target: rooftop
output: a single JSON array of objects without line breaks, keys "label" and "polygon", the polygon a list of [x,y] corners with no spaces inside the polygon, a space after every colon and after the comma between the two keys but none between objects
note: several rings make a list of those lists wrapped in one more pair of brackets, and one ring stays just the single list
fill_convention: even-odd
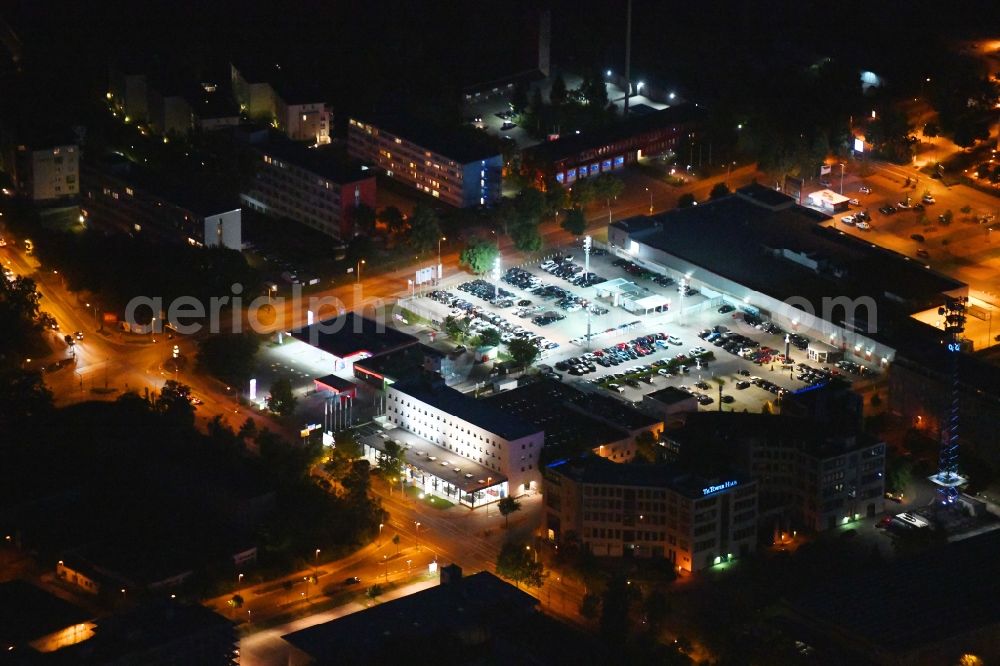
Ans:
[{"label": "rooftop", "polygon": [[804,297],[812,302],[816,313],[823,313],[822,297],[874,298],[880,307],[878,327],[882,328],[882,312],[903,308],[909,313],[935,306],[941,302],[943,293],[965,288],[963,283],[926,268],[918,262],[855,237],[816,223],[830,218],[815,211],[787,203],[789,198],[779,193],[765,193],[761,185],[753,185],[726,196],[695,207],[676,209],[655,217],[656,226],[648,226],[643,222],[636,228],[632,219],[616,222],[612,226],[627,231],[634,240],[680,258],[739,284],[781,300]]},{"label": "rooftop", "polygon": [[691,499],[698,499],[726,488],[714,488],[721,485],[731,487],[752,482],[749,476],[726,469],[717,474],[705,475],[694,472],[689,468],[676,464],[645,464],[615,463],[598,456],[589,455],[567,461],[563,460],[547,466],[546,472],[558,474],[572,479],[580,483],[655,488],[669,488]]},{"label": "rooftop", "polygon": [[361,354],[370,356],[417,343],[417,338],[383,323],[357,314],[352,311],[339,316],[314,323],[310,326],[293,331],[292,336],[299,340],[342,359]]},{"label": "rooftop", "polygon": [[439,410],[464,420],[509,441],[516,440],[542,431],[540,428],[517,416],[512,415],[486,400],[480,400],[444,385],[443,381],[435,382],[428,381],[424,378],[403,379],[390,387]]},{"label": "rooftop", "polygon": [[499,156],[501,152],[498,143],[483,131],[466,126],[448,128],[422,121],[414,117],[396,113],[377,113],[369,115],[351,116],[356,120],[375,126],[383,133],[393,135],[461,164],[494,158]]},{"label": "rooftop", "polygon": [[556,140],[543,142],[525,150],[525,161],[542,162],[552,162],[577,156],[582,152],[631,138],[647,132],[676,125],[681,125],[699,120],[704,116],[703,111],[692,104],[682,104],[650,113],[633,115],[598,130],[576,134],[568,134]]},{"label": "rooftop", "polygon": [[527,420],[545,432],[545,448],[571,450],[576,453],[625,439],[630,436],[628,431],[583,410],[573,404],[572,400],[580,398],[580,392],[557,381],[543,380],[522,385],[512,390],[504,391],[483,400],[489,404],[504,412]]},{"label": "rooftop", "polygon": [[339,184],[346,184],[368,179],[374,179],[374,172],[362,170],[361,165],[344,157],[334,144],[312,147],[293,141],[273,130],[269,130],[253,133],[251,143],[259,152],[311,172],[323,178]]},{"label": "rooftop", "polygon": [[81,608],[23,580],[13,580],[0,583],[0,646],[17,645],[30,642],[54,632],[89,619],[93,616]]},{"label": "rooftop", "polygon": [[459,455],[406,430],[396,428],[387,432],[364,437],[364,442],[381,451],[386,441],[396,441],[404,447],[403,457],[408,464],[441,479],[449,482],[466,494],[474,493],[501,483],[507,480],[505,476],[470,459]]},{"label": "rooftop", "polygon": [[670,386],[661,389],[648,394],[645,396],[651,399],[666,405],[671,405],[696,399],[691,394],[676,387]]},{"label": "rooftop", "polygon": [[[952,638],[993,627],[994,636],[1000,629],[1000,606],[996,602],[1000,595],[1000,530],[930,549],[908,559],[897,560],[893,566],[862,570],[835,580],[818,579],[815,588],[792,599],[789,605],[797,617],[839,636],[839,643],[856,645],[858,650],[868,654],[886,651],[896,656]],[[942,603],[942,581],[946,581],[946,593],[955,603]]]},{"label": "rooftop", "polygon": [[421,343],[390,351],[356,362],[355,366],[382,379],[388,378],[393,381],[417,374],[423,374],[425,358],[429,354],[437,357],[439,352]]},{"label": "rooftop", "polygon": [[[439,663],[465,663],[465,659],[454,653],[466,649],[468,641],[479,635],[485,640],[503,630],[508,623],[521,624],[534,618],[538,600],[488,572],[480,572],[452,582],[448,582],[347,615],[340,618],[283,636],[284,640],[310,655],[317,664],[363,664],[388,663],[388,655],[397,653],[418,654],[430,649]],[[482,659],[484,654],[477,649],[476,659]]]},{"label": "rooftop", "polygon": [[205,216],[236,210],[241,207],[236,196],[221,192],[208,182],[200,179],[197,174],[186,172],[182,174],[176,172],[166,173],[162,170],[156,172],[130,160],[120,153],[115,152],[106,154],[89,164],[103,176],[118,179],[127,185],[196,215]]}]

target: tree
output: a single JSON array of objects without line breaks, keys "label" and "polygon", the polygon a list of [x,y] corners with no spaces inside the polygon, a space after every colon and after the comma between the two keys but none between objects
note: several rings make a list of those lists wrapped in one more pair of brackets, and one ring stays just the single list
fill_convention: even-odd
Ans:
[{"label": "tree", "polygon": [[178,424],[193,427],[195,407],[191,402],[191,392],[189,387],[174,380],[167,380],[160,392],[154,404],[156,411]]},{"label": "tree", "polygon": [[506,343],[509,354],[517,365],[525,368],[531,365],[537,357],[539,353],[539,349],[530,341],[518,338],[513,338]]},{"label": "tree", "polygon": [[637,462],[655,463],[657,459],[657,443],[655,435],[649,431],[644,431],[635,437],[636,450],[636,456],[634,460]]},{"label": "tree", "polygon": [[946,226],[950,224],[953,220],[954,214],[949,208],[944,213],[940,215],[939,220],[941,224]]},{"label": "tree", "polygon": [[397,532],[393,537],[391,541],[396,547],[396,553],[398,557],[399,551],[399,545],[401,541],[401,537]]},{"label": "tree", "polygon": [[567,88],[561,73],[557,73],[551,85],[549,96],[550,103],[557,106],[563,105],[567,99]]},{"label": "tree", "polygon": [[367,502],[370,485],[370,464],[368,460],[364,459],[354,460],[347,474],[342,481],[342,485],[347,492],[349,502],[353,504],[359,504]]},{"label": "tree", "polygon": [[391,440],[385,440],[385,449],[378,461],[378,469],[380,473],[387,482],[392,483],[399,477],[402,469],[403,460],[402,458],[403,450],[402,446]]},{"label": "tree", "polygon": [[913,479],[913,464],[907,459],[900,456],[893,455],[888,458],[886,469],[886,489],[891,492],[895,492],[899,493],[903,492]]},{"label": "tree", "polygon": [[15,427],[26,426],[49,415],[52,409],[52,395],[45,385],[40,373],[25,370],[15,367],[0,367],[0,431],[9,433]]},{"label": "tree", "polygon": [[468,331],[468,325],[465,320],[460,320],[450,315],[445,318],[443,327],[446,334],[454,340],[459,342],[464,339]]},{"label": "tree", "polygon": [[516,248],[522,252],[536,252],[540,250],[542,246],[542,239],[538,229],[538,223],[533,224],[522,224],[515,227],[511,234],[512,239]]},{"label": "tree", "polygon": [[591,593],[587,593],[583,598],[580,605],[580,614],[587,619],[592,620],[596,619],[600,613],[600,606],[601,600],[598,595]]},{"label": "tree", "polygon": [[380,584],[377,583],[372,585],[367,588],[365,594],[367,599],[371,601],[376,601],[377,597],[382,596],[383,590]]},{"label": "tree", "polygon": [[290,380],[286,377],[282,377],[275,380],[270,389],[270,393],[267,399],[267,407],[273,412],[282,416],[288,416],[294,412],[297,403],[297,399],[293,394]]},{"label": "tree", "polygon": [[496,564],[496,570],[498,574],[514,581],[518,586],[522,581],[529,587],[541,587],[545,576],[542,563],[535,560],[537,554],[525,543],[508,541],[504,543],[497,557]]},{"label": "tree", "polygon": [[580,236],[585,233],[587,226],[585,215],[580,208],[574,207],[569,210],[561,223],[561,227],[566,231],[576,236]]},{"label": "tree", "polygon": [[590,203],[596,198],[597,194],[593,179],[589,179],[578,180],[573,186],[570,194],[570,198],[573,203],[582,208],[586,207]]},{"label": "tree", "polygon": [[479,335],[479,345],[485,347],[497,347],[501,342],[501,333],[495,328],[486,328]]},{"label": "tree", "polygon": [[929,122],[924,125],[923,132],[924,136],[930,138],[937,137],[940,133],[940,129],[937,123]]},{"label": "tree", "polygon": [[436,248],[438,242],[442,236],[439,218],[433,209],[423,204],[418,204],[415,208],[410,223],[409,241],[414,250],[419,253],[426,252]]},{"label": "tree", "polygon": [[259,339],[250,332],[240,334],[212,334],[200,341],[196,358],[198,367],[226,381],[242,386],[248,382],[256,366],[256,356],[259,346]]},{"label": "tree", "polygon": [[721,377],[716,376],[712,378],[718,387],[718,411],[722,412],[722,406],[723,388],[726,384],[726,380]]},{"label": "tree", "polygon": [[361,233],[369,234],[374,231],[376,219],[376,214],[374,209],[366,204],[362,203],[358,203],[353,211],[353,219],[355,231]]},{"label": "tree", "polygon": [[713,186],[710,191],[709,196],[710,199],[716,199],[728,195],[730,191],[726,183],[720,181]]},{"label": "tree", "polygon": [[230,607],[236,609],[242,608],[244,604],[244,600],[242,596],[238,594],[234,594],[227,602]]},{"label": "tree", "polygon": [[689,192],[683,194],[679,197],[677,207],[680,208],[686,208],[694,206],[697,203],[693,194]]},{"label": "tree", "polygon": [[600,632],[603,639],[612,646],[623,646],[627,640],[630,622],[629,617],[632,605],[635,599],[635,592],[630,582],[620,575],[615,575],[608,583],[602,598],[602,609],[600,619]]},{"label": "tree", "polygon": [[615,200],[624,192],[624,182],[619,178],[609,173],[604,173],[596,177],[593,182],[596,198],[605,200],[610,211],[611,201]]},{"label": "tree", "polygon": [[386,226],[388,233],[395,235],[402,234],[406,229],[406,221],[401,211],[396,206],[389,206],[382,209],[377,218]]},{"label": "tree", "polygon": [[515,84],[511,97],[510,103],[512,108],[515,113],[523,113],[528,106],[528,88],[523,79],[519,79]]},{"label": "tree", "polygon": [[508,495],[498,501],[498,509],[505,519],[505,530],[509,525],[509,515],[521,509],[521,505],[513,496]]},{"label": "tree", "polygon": [[647,625],[651,633],[656,634],[663,626],[664,622],[670,613],[670,606],[669,601],[666,595],[662,590],[654,589],[643,599],[643,607],[646,617]]},{"label": "tree", "polygon": [[478,275],[482,275],[493,269],[496,259],[499,255],[499,251],[495,244],[480,239],[470,242],[461,253],[459,259],[461,265],[468,267],[471,272]]},{"label": "tree", "polygon": [[596,70],[593,70],[585,76],[581,84],[580,92],[589,105],[594,108],[602,110],[607,107],[609,102],[606,85],[600,72]]}]

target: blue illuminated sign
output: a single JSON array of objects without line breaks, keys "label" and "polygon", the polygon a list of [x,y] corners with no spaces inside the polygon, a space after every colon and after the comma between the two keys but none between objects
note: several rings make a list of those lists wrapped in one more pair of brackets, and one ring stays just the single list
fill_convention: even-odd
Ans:
[{"label": "blue illuminated sign", "polygon": [[623,168],[624,164],[624,156],[616,156],[614,159],[614,168],[617,169]]},{"label": "blue illuminated sign", "polygon": [[961,345],[958,343],[949,343],[948,346],[948,351],[951,352],[960,352],[961,350]]},{"label": "blue illuminated sign", "polygon": [[738,486],[738,481],[734,480],[729,480],[717,485],[712,485],[702,489],[703,496],[709,495]]},{"label": "blue illuminated sign", "polygon": [[599,173],[600,171],[600,167],[598,163],[595,163],[590,165],[589,170],[590,175],[595,175]]},{"label": "blue illuminated sign", "polygon": [[612,163],[610,159],[608,159],[603,161],[601,166],[602,170],[606,172],[611,170]]},{"label": "blue illuminated sign", "polygon": [[556,174],[555,178],[558,183],[562,184],[564,181],[564,173],[560,172]]}]

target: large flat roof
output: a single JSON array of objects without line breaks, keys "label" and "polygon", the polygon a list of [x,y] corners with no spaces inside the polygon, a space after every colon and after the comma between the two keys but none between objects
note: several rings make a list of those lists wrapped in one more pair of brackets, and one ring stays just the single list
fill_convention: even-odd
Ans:
[{"label": "large flat roof", "polygon": [[[546,418],[544,412],[546,408],[562,404],[572,408],[575,414],[582,415],[590,420],[598,420],[603,423],[628,432],[657,425],[660,421],[615,398],[597,393],[588,393],[556,380],[544,379],[483,399],[505,411],[509,409],[523,410],[529,420]],[[608,430],[603,434],[612,435]],[[546,430],[547,442],[549,434]]]},{"label": "large flat roof", "polygon": [[496,140],[481,130],[466,126],[452,127],[444,127],[424,121],[412,116],[399,113],[375,113],[364,115],[351,115],[356,120],[376,127],[382,132],[391,134],[461,164],[489,159],[500,156],[501,151]]},{"label": "large flat roof", "polygon": [[669,488],[691,499],[699,499],[713,494],[712,488],[731,482],[731,487],[753,482],[750,476],[734,471],[727,471],[718,475],[704,476],[682,466],[674,464],[643,464],[615,463],[601,457],[591,455],[575,459],[559,461],[548,466],[546,470],[568,477],[580,483],[659,488]]},{"label": "large flat roof", "polygon": [[292,336],[299,340],[342,359],[364,353],[373,356],[380,353],[417,343],[417,338],[404,332],[351,311],[338,316],[317,322],[312,325],[292,331]]},{"label": "large flat roof", "polygon": [[512,623],[529,621],[538,600],[488,572],[480,572],[451,582],[445,583],[283,636],[285,640],[309,655],[319,664],[366,664],[381,663],[387,653],[434,650],[433,644],[439,643],[438,651],[443,654],[453,654],[459,637],[465,630],[486,628],[495,633]]},{"label": "large flat roof", "polygon": [[545,447],[559,449],[571,446],[578,449],[592,449],[599,446],[619,441],[630,436],[627,430],[605,421],[574,406],[571,400],[578,395],[575,389],[565,390],[560,382],[544,380],[524,385],[489,397],[483,400],[505,413],[511,414],[529,421],[545,432]]},{"label": "large flat roof", "polygon": [[450,387],[445,386],[443,382],[430,382],[423,378],[414,378],[397,382],[390,387],[442,411],[462,419],[509,441],[519,439],[542,431],[542,429],[517,416],[509,413],[486,400],[479,400]]},{"label": "large flat roof", "polygon": [[584,151],[635,137],[651,131],[699,120],[704,116],[704,112],[693,104],[682,104],[650,113],[632,115],[600,129],[578,134],[569,134],[556,140],[540,143],[525,150],[525,156],[529,161],[548,162],[574,157]]},{"label": "large flat roof", "polygon": [[395,428],[386,432],[363,437],[363,442],[383,452],[386,441],[396,441],[404,447],[403,457],[409,465],[451,483],[466,493],[473,493],[494,486],[507,480],[505,476],[474,461],[457,454],[404,429]]},{"label": "large flat roof", "polygon": [[1000,561],[1000,531],[995,531],[930,549],[910,558],[898,560],[889,566],[863,570],[831,580],[819,578],[816,587],[790,600],[790,607],[798,618],[850,640],[859,650],[871,654],[870,650],[905,653],[955,637],[993,627],[1000,631]]},{"label": "large flat roof", "polygon": [[251,145],[260,152],[311,172],[323,178],[339,184],[345,184],[375,178],[374,172],[363,170],[359,164],[348,159],[340,153],[337,146],[333,145],[310,147],[291,140],[273,130],[267,130],[266,134],[262,132],[253,136]]},{"label": "large flat roof", "polygon": [[[788,204],[789,198],[777,192],[765,198],[761,196],[762,186],[758,185],[694,207],[673,210],[655,217],[656,226],[641,225],[635,232],[632,221],[626,220],[612,225],[629,233],[634,240],[689,262],[737,283],[779,299],[804,298],[812,302],[817,313],[822,313],[822,297],[872,297],[882,305],[901,307],[911,312],[938,305],[944,293],[964,288],[963,283],[926,268],[918,262],[855,237],[817,224],[829,217],[800,206]],[[787,257],[793,255],[819,264],[818,272]]]}]

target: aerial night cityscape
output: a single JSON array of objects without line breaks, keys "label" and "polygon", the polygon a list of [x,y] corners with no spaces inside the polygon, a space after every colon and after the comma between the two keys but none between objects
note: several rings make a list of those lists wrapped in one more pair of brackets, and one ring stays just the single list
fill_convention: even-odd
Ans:
[{"label": "aerial night cityscape", "polygon": [[1000,2],[722,0],[704,5],[663,0],[510,0],[496,5],[445,0],[92,0],[0,0],[0,666],[510,664],[1000,666],[1000,321],[1000,156]]}]

